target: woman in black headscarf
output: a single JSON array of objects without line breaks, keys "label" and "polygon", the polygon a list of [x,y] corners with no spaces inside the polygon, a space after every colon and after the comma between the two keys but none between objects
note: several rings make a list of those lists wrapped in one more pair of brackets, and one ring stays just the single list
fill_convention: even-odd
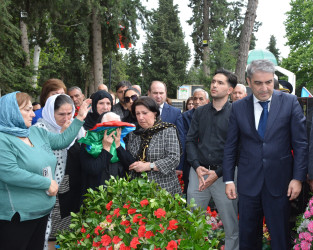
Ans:
[{"label": "woman in black headscarf", "polygon": [[96,124],[101,114],[111,111],[113,106],[113,102],[111,94],[103,90],[100,90],[91,95],[92,103],[92,112],[88,113],[88,114],[85,120],[84,129],[88,130],[92,129]]}]

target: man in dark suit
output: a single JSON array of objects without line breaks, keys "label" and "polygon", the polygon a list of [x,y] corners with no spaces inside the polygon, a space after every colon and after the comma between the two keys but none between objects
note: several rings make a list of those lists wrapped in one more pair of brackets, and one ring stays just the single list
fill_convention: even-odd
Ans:
[{"label": "man in dark suit", "polygon": [[[179,137],[182,147],[184,153],[185,144],[184,146],[185,138],[183,126],[182,117],[181,111],[179,109],[167,104],[166,102],[167,94],[167,89],[166,84],[160,81],[152,81],[149,87],[148,92],[148,96],[155,100],[158,104],[160,108],[161,119],[162,121],[171,123],[175,125],[176,125],[177,129],[178,129]],[[182,170],[183,164],[183,157],[182,155],[181,160],[179,166],[178,165],[177,170],[179,170],[179,174]]]},{"label": "man in dark suit", "polygon": [[233,182],[237,155],[239,149],[238,174],[237,185],[239,197],[239,221],[240,249],[261,249],[262,231],[262,220],[264,215],[271,237],[271,246],[273,250],[290,249],[289,221],[290,201],[298,197],[302,187],[302,181],[306,180],[307,168],[307,153],[308,149],[304,115],[296,96],[287,94],[273,90],[275,66],[269,60],[256,60],[249,65],[247,71],[247,80],[253,94],[243,99],[233,103],[231,115],[229,120],[228,135],[224,150],[223,169],[223,179],[226,184],[226,194],[229,199],[237,198],[236,190]]}]

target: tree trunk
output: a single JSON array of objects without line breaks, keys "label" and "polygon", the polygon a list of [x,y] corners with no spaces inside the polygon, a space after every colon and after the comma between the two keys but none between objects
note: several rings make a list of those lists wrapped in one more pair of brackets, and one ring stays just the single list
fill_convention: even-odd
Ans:
[{"label": "tree trunk", "polygon": [[87,82],[88,80],[89,90],[89,96],[90,96],[94,93],[97,88],[94,83],[95,83],[94,75],[95,75],[94,71],[94,67],[92,63],[91,65],[89,75],[87,78],[88,79]]},{"label": "tree trunk", "polygon": [[32,77],[32,87],[35,88],[37,87],[37,80],[39,64],[39,61],[41,49],[39,45],[35,45],[34,50],[33,64],[34,70],[35,71],[33,76]]},{"label": "tree trunk", "polygon": [[102,51],[101,30],[101,26],[100,19],[98,15],[97,9],[94,7],[92,13],[92,24],[93,44],[93,61],[94,81],[94,90],[96,89],[99,84],[103,83],[103,70],[102,55]]},{"label": "tree trunk", "polygon": [[238,82],[244,84],[245,84],[245,72],[247,63],[248,55],[250,44],[253,28],[256,16],[256,12],[258,4],[258,0],[249,0],[248,2],[247,9],[243,26],[240,37],[240,45],[237,63],[236,66],[236,70],[235,72],[238,78]]},{"label": "tree trunk", "polygon": [[27,30],[27,27],[26,22],[25,24],[21,18],[20,22],[21,36],[21,42],[22,48],[26,55],[25,67],[30,65],[30,63],[29,46]]},{"label": "tree trunk", "polygon": [[211,0],[204,0],[203,15],[204,24],[203,27],[203,40],[206,40],[207,42],[207,46],[203,47],[203,70],[206,77],[207,75],[207,78],[210,74],[210,54],[209,56],[210,49],[209,30],[209,1]]}]

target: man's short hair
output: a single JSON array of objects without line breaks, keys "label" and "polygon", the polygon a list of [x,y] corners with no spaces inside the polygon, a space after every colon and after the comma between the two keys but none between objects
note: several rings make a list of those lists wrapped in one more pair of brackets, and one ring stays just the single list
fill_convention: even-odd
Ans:
[{"label": "man's short hair", "polygon": [[193,95],[197,92],[203,92],[205,94],[205,98],[208,99],[209,99],[209,95],[208,92],[201,88],[198,88],[193,91]]},{"label": "man's short hair", "polygon": [[148,89],[151,93],[151,87],[154,82],[159,82],[163,84],[165,88],[166,93],[167,91],[167,87],[165,83],[161,81],[157,80],[155,80],[151,82]]},{"label": "man's short hair", "polygon": [[80,88],[77,86],[72,86],[74,87],[70,87],[67,92],[69,93],[70,92],[74,90],[76,90],[80,91],[81,94],[82,92],[81,88]]},{"label": "man's short hair", "polygon": [[260,60],[255,60],[251,62],[248,66],[247,71],[247,79],[248,77],[250,80],[254,73],[259,72],[265,72],[275,74],[275,65],[271,61],[264,59]]},{"label": "man's short hair", "polygon": [[237,83],[236,87],[239,86],[243,89],[245,93],[247,93],[247,89],[246,86],[240,83]]},{"label": "man's short hair", "polygon": [[130,87],[132,86],[130,82],[126,80],[122,80],[124,81],[120,81],[116,86],[116,92],[117,92],[119,88],[124,87],[125,87],[125,86],[129,88]]},{"label": "man's short hair", "polygon": [[214,75],[218,74],[222,74],[227,77],[228,84],[233,88],[235,88],[237,84],[237,76],[233,73],[232,72],[227,70],[223,68],[221,68],[216,70]]}]

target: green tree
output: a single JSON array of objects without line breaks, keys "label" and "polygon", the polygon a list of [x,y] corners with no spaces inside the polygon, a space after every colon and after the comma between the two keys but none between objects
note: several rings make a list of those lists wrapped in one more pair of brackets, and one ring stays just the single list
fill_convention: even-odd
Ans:
[{"label": "green tree", "polygon": [[280,52],[278,48],[277,49],[277,44],[276,37],[273,35],[271,35],[268,47],[266,49],[270,51],[276,58],[279,63],[280,56]]},{"label": "green tree", "polygon": [[26,56],[21,47],[20,42],[20,37],[21,33],[17,25],[15,25],[13,16],[9,13],[12,2],[9,0],[3,0],[0,5],[0,48],[0,95],[19,90],[28,92],[32,94],[32,88],[30,82],[31,71],[29,67],[25,67],[24,64]]},{"label": "green tree", "polygon": [[[240,36],[244,21],[243,11],[247,5],[247,1],[236,1],[216,0],[218,1],[206,0],[199,1],[197,0],[189,0],[189,7],[192,8],[193,15],[188,22],[190,26],[193,25],[194,29],[192,36],[195,52],[195,66],[208,64],[210,68],[208,72],[213,73],[217,67],[221,66],[230,70],[235,71],[236,64],[240,45]],[[204,48],[203,44],[205,29],[205,17],[204,2],[208,2],[208,18],[208,46]],[[210,58],[206,61],[204,57],[204,50],[209,49]],[[257,31],[260,24],[259,22],[254,22],[253,32]],[[252,49],[255,45],[255,38],[252,33]],[[229,58],[227,58],[227,53],[229,54]],[[210,82],[208,78],[206,82]],[[209,78],[212,75],[208,75]]]},{"label": "green tree", "polygon": [[174,98],[176,97],[177,87],[184,84],[185,80],[187,63],[190,57],[189,47],[184,43],[184,37],[178,16],[177,5],[173,6],[173,0],[159,0],[159,8],[153,13],[152,20],[147,26],[147,40],[143,47],[143,69],[144,87],[143,91],[147,90],[146,86],[153,80],[158,80],[163,81],[167,84],[167,88],[169,97]]},{"label": "green tree", "polygon": [[282,67],[283,67],[295,73],[297,82],[296,85],[296,94],[299,95],[303,86],[309,88],[313,88],[313,61],[312,57],[313,51],[313,32],[312,34],[313,21],[312,17],[313,11],[313,0],[307,0],[303,1],[299,0],[293,0],[290,2],[291,10],[287,14],[287,18],[285,22],[286,32],[286,37],[288,40],[286,45],[290,46],[290,52],[287,58],[282,60]]},{"label": "green tree", "polygon": [[135,51],[137,50],[133,49],[130,49],[129,53],[125,55],[124,60],[125,58],[126,64],[126,72],[129,78],[128,79],[132,84],[136,84],[141,85],[142,83],[142,70],[140,54]]}]

